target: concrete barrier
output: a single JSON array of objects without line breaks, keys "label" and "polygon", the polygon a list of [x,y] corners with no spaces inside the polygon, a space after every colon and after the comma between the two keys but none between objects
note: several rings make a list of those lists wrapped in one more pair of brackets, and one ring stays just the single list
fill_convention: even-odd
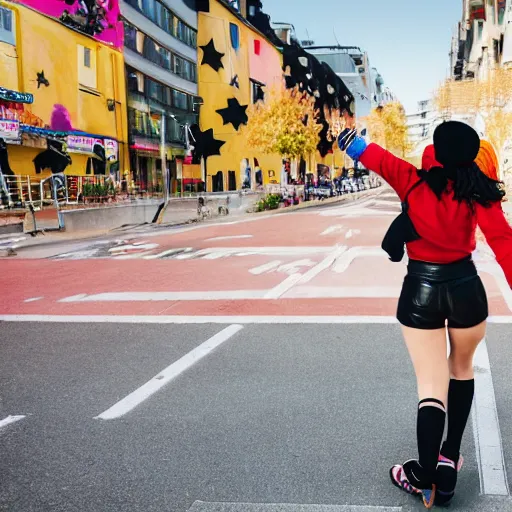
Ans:
[{"label": "concrete barrier", "polygon": [[73,232],[97,230],[108,230],[120,227],[124,225],[135,225],[152,222],[158,208],[158,202],[150,202],[152,203],[135,204],[71,210],[62,210],[61,214],[63,218],[64,228],[67,232]]},{"label": "concrete barrier", "polygon": [[[70,232],[108,230],[114,229],[126,225],[138,225],[152,222],[156,215],[162,202],[161,200],[149,200],[142,203],[78,209],[61,210],[65,231]],[[238,192],[228,192],[224,193],[207,194],[194,197],[172,198],[161,218],[162,224],[182,224],[198,221],[198,205],[199,197],[203,197],[212,218],[225,214],[225,210],[219,211],[219,207],[227,207],[230,216],[243,215],[253,208],[262,195],[257,193],[242,194]]]}]

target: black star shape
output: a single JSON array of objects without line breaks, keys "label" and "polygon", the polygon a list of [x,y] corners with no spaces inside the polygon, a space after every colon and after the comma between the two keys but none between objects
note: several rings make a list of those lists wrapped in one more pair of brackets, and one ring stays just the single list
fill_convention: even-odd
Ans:
[{"label": "black star shape", "polygon": [[248,118],[246,111],[249,105],[241,105],[236,98],[228,99],[228,107],[223,109],[216,110],[216,112],[220,114],[223,119],[223,124],[225,125],[231,123],[236,130],[238,130],[241,124],[247,124]]},{"label": "black star shape", "polygon": [[44,74],[44,70],[43,70],[39,73],[37,73],[37,77],[38,89],[39,89],[41,85],[45,85],[47,88],[50,84],[49,81],[45,78]]},{"label": "black star shape", "polygon": [[206,159],[210,156],[216,155],[220,155],[220,149],[225,143],[225,141],[215,139],[213,129],[209,129],[203,132],[199,131],[197,134],[196,140],[195,149],[197,156],[202,157]]},{"label": "black star shape", "polygon": [[230,83],[230,86],[236,87],[236,88],[240,89],[239,80],[239,79],[238,75],[235,75],[232,79]]},{"label": "black star shape", "polygon": [[208,44],[200,47],[203,51],[203,56],[201,64],[207,64],[211,66],[215,71],[219,71],[219,69],[224,67],[222,63],[222,58],[225,54],[218,52],[215,48],[213,39],[212,38]]}]

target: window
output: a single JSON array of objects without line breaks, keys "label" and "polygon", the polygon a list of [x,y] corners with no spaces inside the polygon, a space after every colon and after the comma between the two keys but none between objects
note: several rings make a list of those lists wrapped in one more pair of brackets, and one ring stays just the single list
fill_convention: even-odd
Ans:
[{"label": "window", "polygon": [[184,71],[184,61],[181,57],[175,56],[174,62],[175,64],[174,70],[175,74],[176,74],[181,77],[183,75]]},{"label": "window", "polygon": [[124,22],[125,40],[125,46],[130,49],[134,51],[137,51],[137,42],[136,44],[137,36],[137,29],[130,24],[126,22]]},{"label": "window", "polygon": [[252,102],[256,104],[259,100],[264,101],[264,89],[263,91],[264,84],[251,80],[251,92]]},{"label": "window", "polygon": [[156,17],[156,21],[157,25],[163,29],[165,28],[165,10],[166,10],[164,6],[158,2],[157,1],[155,5]]},{"label": "window", "polygon": [[183,78],[184,78],[190,81],[195,82],[196,78],[195,74],[195,65],[194,63],[187,60],[184,60],[184,67]]},{"label": "window", "polygon": [[125,21],[125,46],[142,55],[148,60],[159,66],[172,72],[190,81],[196,82],[197,78],[196,68],[195,64],[174,54],[166,48],[159,45],[151,38],[130,24]]},{"label": "window", "polygon": [[495,0],[487,0],[487,20],[489,20],[494,26],[495,22]]},{"label": "window", "polygon": [[155,22],[156,22],[156,14],[155,10],[156,6],[156,1],[154,0],[142,0],[142,9],[145,15],[150,19]]},{"label": "window", "polygon": [[174,89],[172,90],[173,102],[173,106],[179,109],[186,110],[188,110],[188,101],[187,94],[181,92]]},{"label": "window", "polygon": [[161,60],[161,66],[165,68],[166,69],[171,70],[171,52],[165,48],[161,47],[160,46],[160,51],[159,49]]},{"label": "window", "polygon": [[165,9],[165,21],[164,30],[169,33],[169,34],[174,35],[174,17],[173,15],[169,10]]},{"label": "window", "polygon": [[483,21],[478,21],[478,40],[480,41],[482,38],[484,23]]},{"label": "window", "polygon": [[186,26],[181,20],[177,20],[177,29],[176,34],[177,38],[185,42],[186,42]]},{"label": "window", "polygon": [[193,48],[197,48],[197,31],[180,20],[159,0],[125,0],[128,4],[142,12],[144,15],[169,34],[179,39]]},{"label": "window", "polygon": [[94,89],[98,88],[97,87],[96,58],[96,50],[81,45],[77,45],[78,69],[78,76],[80,85]]},{"label": "window", "polygon": [[148,97],[163,104],[168,105],[169,101],[168,88],[162,84],[148,78],[146,80],[146,92]]},{"label": "window", "polygon": [[89,48],[85,47],[84,50],[84,66],[88,68],[91,68],[91,51]]},{"label": "window", "polygon": [[13,18],[13,11],[6,8],[0,7],[0,42],[4,42],[15,46],[15,36]]},{"label": "window", "polygon": [[498,22],[501,26],[504,22],[506,9],[506,0],[498,0]]},{"label": "window", "polygon": [[240,46],[239,28],[238,25],[234,24],[235,23],[230,23],[230,30],[231,44],[233,48],[233,49],[238,50]]}]

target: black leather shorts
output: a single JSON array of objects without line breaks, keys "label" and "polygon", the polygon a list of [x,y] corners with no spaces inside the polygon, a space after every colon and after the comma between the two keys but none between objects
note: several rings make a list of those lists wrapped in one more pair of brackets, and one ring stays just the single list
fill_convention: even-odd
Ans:
[{"label": "black leather shorts", "polygon": [[445,327],[447,321],[449,327],[458,328],[468,328],[478,325],[488,317],[488,305],[486,293],[471,257],[449,264],[435,264],[413,260],[409,261],[407,274],[404,281],[398,305],[397,318],[402,325],[419,329],[437,329]]}]

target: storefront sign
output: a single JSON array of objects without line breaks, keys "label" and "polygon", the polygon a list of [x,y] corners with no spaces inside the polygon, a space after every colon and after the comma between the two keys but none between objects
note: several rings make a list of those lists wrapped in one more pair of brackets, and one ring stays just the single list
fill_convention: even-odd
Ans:
[{"label": "storefront sign", "polygon": [[110,139],[105,139],[104,141],[105,153],[107,161],[117,161],[118,159],[118,142],[114,140]]},{"label": "storefront sign", "polygon": [[10,140],[14,140],[19,139],[19,121],[16,120],[0,119],[0,138]]},{"label": "storefront sign", "polygon": [[160,147],[158,143],[151,142],[147,140],[135,138],[134,143],[131,147],[131,149],[137,150],[150,151],[159,151]]},{"label": "storefront sign", "polygon": [[67,138],[68,151],[78,153],[92,153],[95,141],[95,139],[90,137],[79,136],[69,135]]}]

